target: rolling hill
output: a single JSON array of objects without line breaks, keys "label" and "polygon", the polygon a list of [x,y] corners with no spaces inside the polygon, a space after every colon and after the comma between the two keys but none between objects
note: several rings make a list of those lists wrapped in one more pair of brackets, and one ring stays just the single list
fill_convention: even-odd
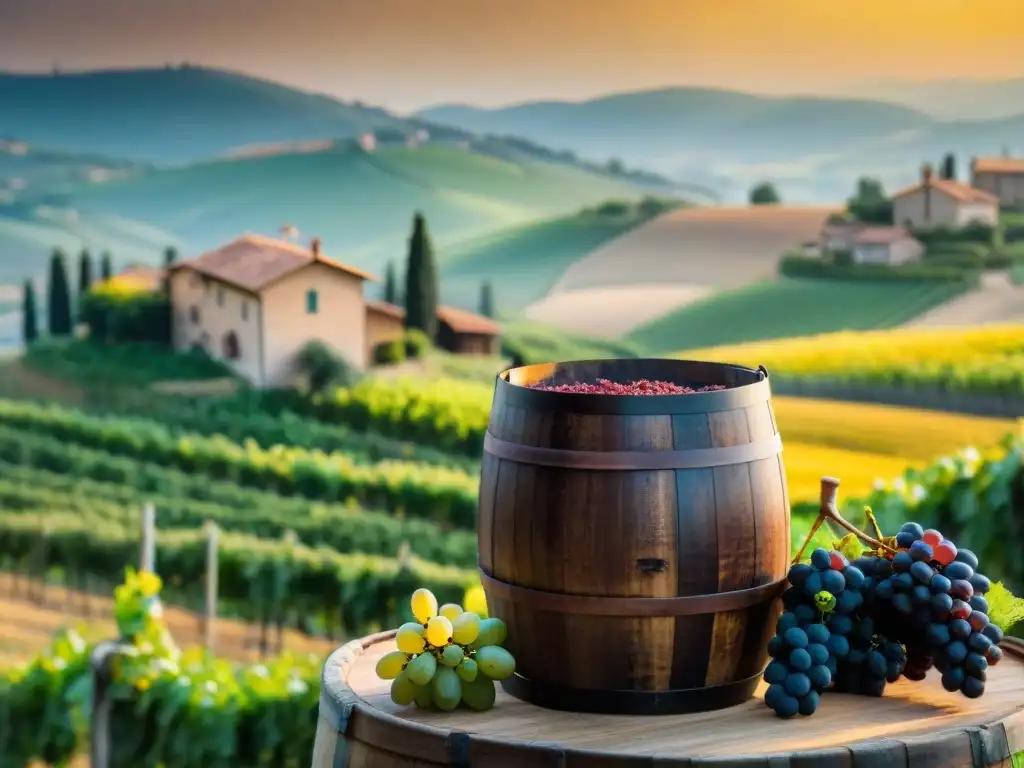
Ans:
[{"label": "rolling hill", "polygon": [[579,102],[534,102],[493,109],[480,109],[463,105],[443,105],[421,111],[419,116],[476,131],[508,133],[594,157],[615,157],[720,190],[725,200],[741,200],[752,183],[765,178],[775,180],[787,201],[802,202],[846,199],[859,175],[876,175],[888,187],[908,185],[925,157],[937,162],[946,151],[959,154],[964,165],[972,155],[996,154],[1005,146],[1019,146],[1024,130],[1024,107],[1013,115],[984,120],[942,120],[915,108],[878,99],[816,96],[775,97],[708,88],[671,88],[618,94]]},{"label": "rolling hill", "polygon": [[502,314],[517,313],[526,306],[543,298],[573,264],[604,244],[635,230],[679,203],[648,199],[643,205],[632,206],[611,202],[565,216],[508,228],[445,249],[440,272],[442,291],[447,302],[473,295],[485,279],[495,286],[496,307]]},{"label": "rolling hill", "polygon": [[[322,150],[223,159],[174,168],[144,169],[126,178],[99,183],[85,181],[63,184],[0,206],[0,285],[20,283],[25,277],[41,274],[53,246],[74,253],[86,246],[94,252],[110,250],[118,263],[157,261],[166,246],[175,246],[184,254],[193,254],[249,231],[274,234],[286,223],[298,227],[303,238],[321,236],[327,251],[372,271],[379,271],[388,259],[402,258],[413,211],[423,211],[438,247],[518,225],[575,213],[582,207],[612,199],[637,200],[647,191],[630,183],[568,165],[524,160],[513,162],[459,148],[429,145],[416,149],[397,148],[368,153],[343,142]],[[466,302],[475,304],[476,290]]]},{"label": "rolling hill", "polygon": [[755,206],[699,208],[675,210],[602,245],[568,267],[548,295],[526,308],[525,317],[569,330],[609,338],[618,338],[671,312],[722,289],[741,287],[776,274],[779,254],[816,235],[832,208]]}]

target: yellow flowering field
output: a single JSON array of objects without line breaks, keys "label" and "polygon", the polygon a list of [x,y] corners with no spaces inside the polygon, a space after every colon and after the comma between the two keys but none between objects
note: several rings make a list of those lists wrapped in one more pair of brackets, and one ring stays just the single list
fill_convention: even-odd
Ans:
[{"label": "yellow flowering field", "polygon": [[940,455],[967,445],[982,446],[992,445],[1018,426],[1013,420],[947,413],[892,406],[789,397],[775,396],[773,402],[777,421],[786,447],[795,444],[815,445],[898,458],[907,463],[920,460],[931,461]]},{"label": "yellow flowering field", "polygon": [[730,362],[755,367],[763,364],[771,373],[791,378],[820,378],[844,381],[908,386],[927,385],[982,392],[1024,394],[1024,323],[967,328],[900,329],[868,332],[844,332],[689,350],[676,354],[680,358]]}]

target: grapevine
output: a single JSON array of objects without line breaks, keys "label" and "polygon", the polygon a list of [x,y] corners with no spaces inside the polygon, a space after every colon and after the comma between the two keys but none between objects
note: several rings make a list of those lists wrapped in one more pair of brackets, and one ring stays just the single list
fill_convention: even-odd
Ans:
[{"label": "grapevine", "polygon": [[[1024,616],[1024,603],[981,573],[977,556],[935,531],[907,521],[895,536],[884,535],[870,507],[864,513],[873,535],[862,532],[840,514],[834,499],[839,480],[823,477],[821,512],[790,566],[783,601],[784,610],[766,650],[772,659],[764,671],[766,705],[782,718],[814,714],[825,691],[882,696],[887,685],[901,678],[922,681],[931,669],[939,671],[944,689],[974,699],[984,694],[989,668],[999,663],[1004,630]],[[816,548],[804,562],[803,558],[809,542],[826,521],[848,533],[830,549]],[[992,606],[985,595],[994,596]]]},{"label": "grapevine", "polygon": [[[410,602],[414,620],[399,627],[395,637],[396,649],[380,657],[376,665],[376,673],[382,679],[392,681],[390,695],[395,703],[403,706],[415,703],[420,708],[450,711],[462,705],[477,712],[493,708],[496,696],[494,681],[504,680],[515,672],[515,659],[502,645],[507,635],[506,625],[499,618],[481,618],[478,613],[463,610],[462,606],[452,603],[439,606],[437,599],[429,589],[419,588],[413,594]],[[467,601],[479,602],[479,596],[467,594]]]}]

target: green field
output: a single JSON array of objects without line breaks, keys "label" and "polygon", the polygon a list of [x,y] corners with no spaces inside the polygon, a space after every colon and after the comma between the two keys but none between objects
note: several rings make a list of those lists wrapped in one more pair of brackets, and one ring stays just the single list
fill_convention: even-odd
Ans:
[{"label": "green field", "polygon": [[632,332],[626,340],[658,352],[664,352],[843,330],[867,330],[896,326],[949,299],[960,291],[959,286],[931,281],[883,282],[825,281],[783,278],[759,283],[736,290],[723,292],[686,306]]},{"label": "green field", "polygon": [[435,146],[418,149],[385,149],[372,154],[345,148],[201,163],[184,167],[141,172],[132,178],[102,183],[65,184],[48,191],[44,200],[24,199],[0,208],[0,285],[19,282],[30,273],[40,274],[50,251],[55,245],[73,253],[85,246],[94,251],[111,250],[118,264],[139,261],[155,263],[169,244],[188,254],[218,245],[247,231],[274,234],[286,223],[299,228],[302,238],[322,237],[327,253],[375,272],[381,270],[385,261],[403,253],[413,212],[423,211],[442,260],[444,244],[463,241],[500,229],[571,213],[608,199],[637,199],[644,194],[640,188],[567,165],[526,161],[513,163],[451,147]]},{"label": "green field", "polygon": [[455,245],[444,252],[441,267],[442,290],[449,302],[474,293],[485,279],[494,285],[496,307],[503,313],[513,313],[542,298],[568,267],[606,242],[627,232],[651,219],[655,213],[644,213],[634,208],[625,214],[608,215],[591,209],[571,215],[509,228]]}]

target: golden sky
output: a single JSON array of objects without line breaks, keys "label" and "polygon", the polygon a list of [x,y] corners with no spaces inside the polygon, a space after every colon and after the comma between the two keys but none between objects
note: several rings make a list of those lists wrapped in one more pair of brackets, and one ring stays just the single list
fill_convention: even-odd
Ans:
[{"label": "golden sky", "polygon": [[48,69],[58,62],[64,69],[162,64],[181,60],[236,69],[325,92],[404,110],[441,102],[462,101],[486,105],[545,98],[583,98],[608,92],[674,85],[709,85],[771,93],[824,92],[878,78],[919,79],[1024,76],[1024,0],[567,0],[30,0],[0,0],[0,69]]}]

